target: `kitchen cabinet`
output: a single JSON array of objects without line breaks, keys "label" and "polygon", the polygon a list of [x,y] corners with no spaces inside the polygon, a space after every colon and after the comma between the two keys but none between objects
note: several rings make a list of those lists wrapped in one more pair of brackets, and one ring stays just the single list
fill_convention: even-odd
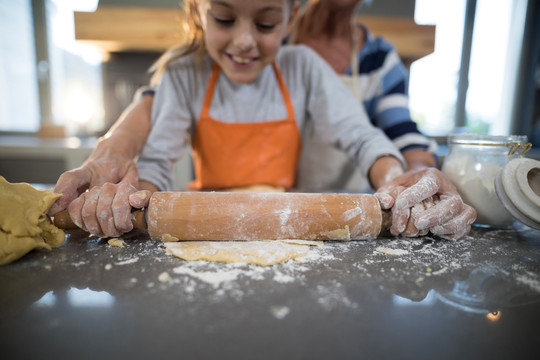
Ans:
[{"label": "kitchen cabinet", "polygon": [[[181,24],[185,15],[179,8],[148,7],[134,6],[112,6],[102,5],[94,12],[78,12],[74,13],[75,36],[78,41],[94,44],[100,48],[106,53],[128,51],[139,51],[162,52],[168,48],[184,41]],[[394,44],[405,63],[409,64],[416,60],[433,52],[435,37],[435,26],[429,25],[417,25],[411,17],[371,15],[364,15],[358,18],[374,35],[383,35],[390,43]]]},{"label": "kitchen cabinet", "polygon": [[4,135],[0,137],[0,175],[4,176],[9,182],[25,182],[47,184],[54,184],[62,172],[75,168],[81,165],[91,152],[97,142],[97,138],[78,138],[74,137],[58,138],[44,138],[33,136],[10,136]]}]

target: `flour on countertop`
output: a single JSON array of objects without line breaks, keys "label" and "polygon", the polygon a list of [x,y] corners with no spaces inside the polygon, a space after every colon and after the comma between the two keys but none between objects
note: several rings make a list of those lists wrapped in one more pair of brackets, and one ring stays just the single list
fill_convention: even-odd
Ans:
[{"label": "flour on countertop", "polygon": [[534,290],[539,293],[540,293],[540,279],[538,279],[538,274],[530,273],[531,272],[526,272],[525,274],[517,276],[516,279],[519,282],[528,286],[533,290]]},{"label": "flour on countertop", "polygon": [[163,272],[158,276],[158,280],[162,283],[165,283],[171,280],[171,278],[168,272]]},{"label": "flour on countertop", "polygon": [[404,255],[410,253],[406,250],[400,249],[395,249],[384,247],[377,247],[375,250],[378,252],[383,253],[387,255]]},{"label": "flour on countertop", "polygon": [[139,259],[139,257],[134,257],[129,259],[128,259],[118,262],[117,262],[114,264],[120,266],[123,265],[132,264],[137,262]]},{"label": "flour on countertop", "polygon": [[[512,284],[516,291],[540,296],[540,271],[537,259],[539,251],[536,245],[530,247],[530,261],[520,250],[525,244],[515,237],[507,241],[500,241],[512,231],[503,229],[478,232],[456,241],[451,241],[429,236],[418,238],[387,238],[365,241],[324,241],[312,246],[305,257],[270,266],[199,261],[188,262],[168,255],[162,242],[148,240],[129,240],[129,251],[114,251],[101,240],[91,237],[83,243],[75,243],[76,246],[85,246],[89,251],[75,254],[69,265],[76,271],[85,271],[94,266],[106,270],[106,279],[122,279],[124,274],[129,274],[122,287],[142,287],[151,293],[174,297],[187,304],[199,302],[202,297],[215,304],[227,301],[242,301],[248,297],[252,297],[269,288],[276,294],[296,288],[323,311],[331,311],[345,308],[354,311],[362,311],[362,296],[370,295],[357,293],[359,283],[364,288],[382,289],[392,295],[396,294],[412,301],[422,301],[430,291],[445,296],[460,291],[462,284],[476,284],[480,275],[488,279],[495,278],[489,284],[500,286]],[[277,319],[287,319],[303,305],[280,300],[267,310],[267,314]],[[43,259],[36,257],[36,264],[43,268]],[[54,264],[49,271],[56,271]]]},{"label": "flour on countertop", "polygon": [[274,317],[280,320],[284,318],[289,314],[290,310],[290,308],[286,306],[272,306],[270,309],[271,312]]}]

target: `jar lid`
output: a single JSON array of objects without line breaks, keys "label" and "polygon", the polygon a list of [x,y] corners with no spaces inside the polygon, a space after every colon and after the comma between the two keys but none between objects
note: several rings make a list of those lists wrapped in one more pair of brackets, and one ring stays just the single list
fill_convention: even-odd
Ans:
[{"label": "jar lid", "polygon": [[495,179],[495,190],[501,202],[510,213],[515,218],[526,225],[536,229],[540,229],[540,161],[526,158],[520,158],[512,160],[499,170]]},{"label": "jar lid", "polygon": [[499,136],[491,135],[467,134],[454,134],[448,136],[448,144],[475,145],[491,145],[496,146],[501,145],[505,145],[509,143],[527,143],[527,136],[521,135],[503,135]]}]

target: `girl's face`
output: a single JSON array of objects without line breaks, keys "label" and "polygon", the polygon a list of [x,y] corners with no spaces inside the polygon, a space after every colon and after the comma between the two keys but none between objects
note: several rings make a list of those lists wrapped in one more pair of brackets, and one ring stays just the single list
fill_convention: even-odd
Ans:
[{"label": "girl's face", "polygon": [[282,39],[286,36],[290,22],[291,9],[288,0],[204,0],[200,8],[201,19],[205,32],[205,44],[209,54],[231,80],[238,83],[251,83],[264,67],[273,62],[281,45]]}]

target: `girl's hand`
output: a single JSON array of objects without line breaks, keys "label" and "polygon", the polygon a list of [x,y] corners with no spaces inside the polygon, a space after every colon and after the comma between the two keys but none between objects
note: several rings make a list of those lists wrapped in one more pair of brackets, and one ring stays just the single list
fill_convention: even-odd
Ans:
[{"label": "girl's hand", "polygon": [[470,227],[477,217],[475,209],[464,203],[452,182],[441,172],[433,167],[421,170],[413,170],[405,173],[379,188],[376,195],[380,202],[383,209],[392,209],[392,225],[390,231],[393,235],[416,236],[424,235],[429,231],[444,238],[453,239],[458,239],[470,231]]},{"label": "girl's hand", "polygon": [[122,181],[118,184],[106,183],[102,186],[96,186],[81,195],[69,204],[68,209],[71,218],[76,225],[82,229],[94,235],[102,236],[116,237],[132,230],[131,213],[132,207],[137,208],[142,208],[148,205],[150,198],[151,192],[146,190],[139,191],[129,181]]}]

